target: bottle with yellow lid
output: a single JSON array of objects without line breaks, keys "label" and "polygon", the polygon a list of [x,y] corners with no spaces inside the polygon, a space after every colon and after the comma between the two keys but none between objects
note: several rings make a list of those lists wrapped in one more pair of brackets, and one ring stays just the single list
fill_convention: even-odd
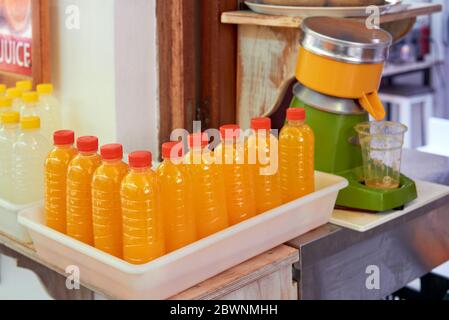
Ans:
[{"label": "bottle with yellow lid", "polygon": [[[40,111],[38,107],[39,97],[38,93],[33,91],[34,92],[26,92],[22,94],[23,104],[20,111],[21,115],[21,117],[36,116],[40,117]],[[41,119],[42,123],[43,123],[45,119]]]},{"label": "bottle with yellow lid", "polygon": [[28,80],[22,80],[24,81],[20,81],[16,82],[16,88],[18,89],[23,93],[27,92],[32,91],[32,81]]},{"label": "bottle with yellow lid", "polygon": [[14,111],[12,109],[12,102],[11,98],[3,96],[0,96],[0,115],[6,112]]},{"label": "bottle with yellow lid", "polygon": [[13,147],[13,162],[12,167],[13,191],[12,198],[14,203],[19,204],[26,204],[38,201],[43,198],[44,190],[44,173],[43,166],[45,159],[51,148],[48,140],[43,137],[40,132],[40,118],[35,116],[29,116],[21,118],[21,133],[17,139]]},{"label": "bottle with yellow lid", "polygon": [[6,97],[10,98],[12,101],[12,105],[13,111],[15,111],[20,112],[23,104],[22,96],[22,92],[19,89],[15,88],[10,88],[6,90]]},{"label": "bottle with yellow lid", "polygon": [[39,84],[36,88],[39,98],[39,105],[38,107],[42,121],[42,131],[45,136],[50,136],[54,132],[60,129],[62,121],[61,110],[59,102],[53,94],[54,89],[52,84]]},{"label": "bottle with yellow lid", "polygon": [[12,158],[13,146],[16,141],[18,133],[20,117],[19,112],[6,112],[0,115],[0,122],[2,125],[0,129],[0,198],[4,199],[8,201],[12,201],[12,192],[11,188],[12,182]]},{"label": "bottle with yellow lid", "polygon": [[0,84],[0,96],[5,96],[6,94],[7,89],[6,85],[2,84]]}]

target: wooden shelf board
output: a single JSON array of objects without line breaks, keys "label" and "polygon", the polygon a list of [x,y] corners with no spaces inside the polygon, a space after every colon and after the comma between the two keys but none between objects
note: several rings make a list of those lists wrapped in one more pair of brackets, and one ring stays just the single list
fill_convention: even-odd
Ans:
[{"label": "wooden shelf board", "polygon": [[[254,25],[275,27],[298,28],[300,27],[302,21],[302,17],[268,15],[260,14],[251,11],[244,10],[242,11],[236,11],[224,12],[221,18],[221,22],[225,24],[250,25]],[[396,21],[436,13],[442,11],[442,5],[436,4],[419,3],[415,4],[412,4],[402,11],[389,13],[386,14],[381,17],[381,23]]]},{"label": "wooden shelf board", "polygon": [[[269,251],[251,259],[220,274],[172,298],[176,300],[181,299],[211,299],[225,294],[242,287],[255,280],[271,273],[283,266],[288,266],[298,262],[299,258],[298,250],[285,245],[281,245]],[[41,259],[31,244],[23,244],[0,232],[0,252],[14,258],[24,257],[33,261],[61,275],[66,276],[65,272]],[[117,298],[112,295],[107,293],[103,290],[81,280],[81,285],[85,288],[106,298],[113,300]],[[2,251],[2,246],[7,249]]]}]

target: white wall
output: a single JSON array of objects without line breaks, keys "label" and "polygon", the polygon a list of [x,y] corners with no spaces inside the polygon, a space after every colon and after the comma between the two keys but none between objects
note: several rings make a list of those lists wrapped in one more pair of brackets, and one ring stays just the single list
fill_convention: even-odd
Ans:
[{"label": "white wall", "polygon": [[159,152],[158,147],[159,116],[158,81],[156,26],[156,0],[116,0],[115,7],[115,47],[116,97],[117,134],[119,141],[125,145],[128,153],[133,150],[148,149],[152,151],[156,158]]},{"label": "white wall", "polygon": [[[51,12],[52,78],[63,107],[64,126],[76,130],[77,135],[98,135],[102,144],[114,142],[123,143],[127,152],[139,149],[149,149],[158,155],[158,128],[157,61],[155,0],[50,0]],[[70,30],[66,24],[72,16],[65,11],[73,5],[80,10],[80,30]]]},{"label": "white wall", "polygon": [[[52,79],[63,107],[63,118],[65,127],[75,129],[77,135],[98,135],[102,144],[116,139],[115,91],[114,28],[114,0],[50,0],[51,30]],[[66,10],[71,4],[79,8],[80,28],[72,30],[67,28],[66,21],[70,16],[66,14]]]}]

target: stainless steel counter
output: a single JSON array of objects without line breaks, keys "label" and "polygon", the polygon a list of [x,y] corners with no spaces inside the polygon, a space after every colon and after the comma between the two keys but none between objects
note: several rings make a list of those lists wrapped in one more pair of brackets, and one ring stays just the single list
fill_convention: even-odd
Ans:
[{"label": "stainless steel counter", "polygon": [[[364,233],[357,232],[329,224],[290,242],[290,245],[300,250],[300,261],[295,267],[295,277],[299,284],[300,297],[305,300],[314,299],[382,299],[407,285],[410,282],[424,275],[449,260],[449,195],[431,203],[407,215]],[[403,172],[412,178],[432,182],[449,184],[449,159],[407,150],[404,154]]]}]

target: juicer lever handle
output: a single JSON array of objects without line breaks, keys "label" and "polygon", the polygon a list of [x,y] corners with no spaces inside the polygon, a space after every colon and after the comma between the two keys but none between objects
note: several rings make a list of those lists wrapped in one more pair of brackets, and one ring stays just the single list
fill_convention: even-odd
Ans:
[{"label": "juicer lever handle", "polygon": [[359,100],[360,105],[376,120],[378,121],[382,121],[386,116],[386,114],[382,101],[381,101],[377,91],[369,94],[364,94]]}]

